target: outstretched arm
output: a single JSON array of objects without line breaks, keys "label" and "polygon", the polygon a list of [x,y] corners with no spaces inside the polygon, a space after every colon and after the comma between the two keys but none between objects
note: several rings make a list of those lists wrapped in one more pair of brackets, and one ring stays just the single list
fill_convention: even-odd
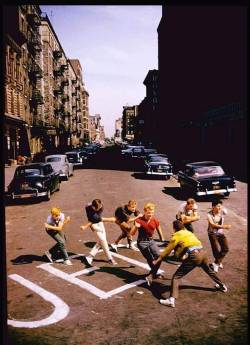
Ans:
[{"label": "outstretched arm", "polygon": [[164,238],[160,224],[156,229],[158,233],[159,237],[160,240],[163,241],[164,241]]},{"label": "outstretched arm", "polygon": [[90,222],[86,223],[88,224],[82,225],[81,224],[80,229],[83,230],[84,230],[91,226],[93,224]]},{"label": "outstretched arm", "polygon": [[116,218],[114,217],[102,217],[102,221],[105,222],[115,222],[116,220]]}]

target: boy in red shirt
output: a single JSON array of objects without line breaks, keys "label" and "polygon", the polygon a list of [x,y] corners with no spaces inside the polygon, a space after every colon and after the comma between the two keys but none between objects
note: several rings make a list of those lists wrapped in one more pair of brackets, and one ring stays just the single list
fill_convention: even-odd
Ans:
[{"label": "boy in red shirt", "polygon": [[150,266],[151,270],[149,274],[146,278],[147,282],[149,286],[152,284],[152,280],[158,278],[163,278],[163,276],[157,273],[158,269],[160,265],[153,265],[153,261],[157,259],[160,255],[159,249],[156,242],[154,241],[153,236],[156,229],[158,234],[161,241],[164,241],[164,239],[159,221],[154,217],[155,205],[152,203],[147,203],[144,207],[144,215],[136,219],[134,228],[132,229],[130,233],[132,236],[138,231],[137,245],[142,254],[146,259],[149,266]]}]

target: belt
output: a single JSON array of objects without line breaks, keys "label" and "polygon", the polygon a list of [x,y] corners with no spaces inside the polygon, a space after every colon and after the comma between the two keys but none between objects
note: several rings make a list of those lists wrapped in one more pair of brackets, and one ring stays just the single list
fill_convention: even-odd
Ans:
[{"label": "belt", "polygon": [[192,253],[196,253],[200,251],[203,247],[196,246],[188,248],[187,252],[188,254]]},{"label": "belt", "polygon": [[144,238],[138,238],[138,241],[148,241],[153,240],[153,237],[148,237]]}]

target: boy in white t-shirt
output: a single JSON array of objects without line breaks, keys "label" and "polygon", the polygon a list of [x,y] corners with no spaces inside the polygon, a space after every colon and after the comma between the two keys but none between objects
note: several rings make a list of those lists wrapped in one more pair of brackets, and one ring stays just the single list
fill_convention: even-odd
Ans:
[{"label": "boy in white t-shirt", "polygon": [[65,243],[66,239],[63,230],[64,225],[68,223],[70,221],[70,217],[65,217],[65,216],[61,211],[60,209],[56,207],[52,207],[51,212],[51,213],[47,218],[47,220],[45,224],[45,229],[49,236],[51,236],[57,243],[51,248],[47,251],[45,253],[50,262],[53,262],[53,254],[56,254],[57,250],[61,252],[64,260],[64,264],[68,265],[72,265],[71,261],[69,259],[68,254],[66,250]]},{"label": "boy in white t-shirt", "polygon": [[177,212],[176,219],[181,221],[184,225],[186,229],[192,232],[194,232],[192,222],[199,220],[200,218],[197,211],[198,209],[198,207],[194,199],[192,198],[188,198],[187,201],[181,204]]}]

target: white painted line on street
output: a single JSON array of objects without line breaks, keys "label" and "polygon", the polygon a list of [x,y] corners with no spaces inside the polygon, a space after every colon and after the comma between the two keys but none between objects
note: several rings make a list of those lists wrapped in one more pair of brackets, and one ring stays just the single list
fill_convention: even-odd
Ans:
[{"label": "white painted line on street", "polygon": [[56,307],[52,314],[48,317],[44,319],[36,321],[24,321],[12,320],[8,319],[8,324],[14,327],[32,328],[36,328],[53,324],[59,321],[64,319],[68,314],[70,310],[68,305],[56,295],[48,291],[34,283],[33,283],[17,274],[13,274],[8,277],[18,282],[29,289],[33,291],[40,296],[45,300],[51,303]]},{"label": "white painted line on street", "polygon": [[78,271],[68,275],[71,277],[75,277],[81,275],[87,274],[93,271],[99,270],[101,268],[94,266],[93,267],[84,269],[85,270]]},{"label": "white painted line on street", "polygon": [[[145,279],[141,279],[128,284],[122,286],[107,292],[97,288],[91,284],[83,281],[75,277],[82,275],[87,274],[93,271],[100,270],[100,268],[96,267],[92,267],[88,268],[69,274],[62,271],[56,268],[50,263],[45,263],[36,267],[41,268],[50,273],[56,276],[80,287],[95,295],[101,299],[106,299],[111,297],[121,292],[134,287],[145,283],[146,281]],[[112,253],[112,255],[120,259],[142,268],[146,270],[150,270],[150,267],[146,264],[141,262],[116,253]],[[76,257],[81,256],[86,256],[81,254],[73,256]],[[163,273],[164,271],[159,269],[158,272]]]},{"label": "white painted line on street", "polygon": [[[119,258],[130,263],[147,270],[151,270],[150,269],[149,265],[141,262],[137,260],[133,259],[127,257],[116,253],[112,253],[112,256]],[[164,271],[160,269],[158,271],[159,273],[163,273]]]},{"label": "white painted line on street", "polygon": [[73,284],[74,284],[88,291],[102,299],[104,299],[108,298],[106,292],[97,288],[91,284],[90,284],[79,279],[75,277],[73,277],[69,274],[65,273],[49,264],[43,264],[39,266],[36,267],[41,268],[50,273]]},{"label": "white painted line on street", "polygon": [[107,293],[108,297],[112,297],[112,296],[117,294],[126,290],[142,284],[146,282],[146,280],[145,279],[142,279],[138,280],[132,283],[126,284],[120,287],[110,291]]}]

